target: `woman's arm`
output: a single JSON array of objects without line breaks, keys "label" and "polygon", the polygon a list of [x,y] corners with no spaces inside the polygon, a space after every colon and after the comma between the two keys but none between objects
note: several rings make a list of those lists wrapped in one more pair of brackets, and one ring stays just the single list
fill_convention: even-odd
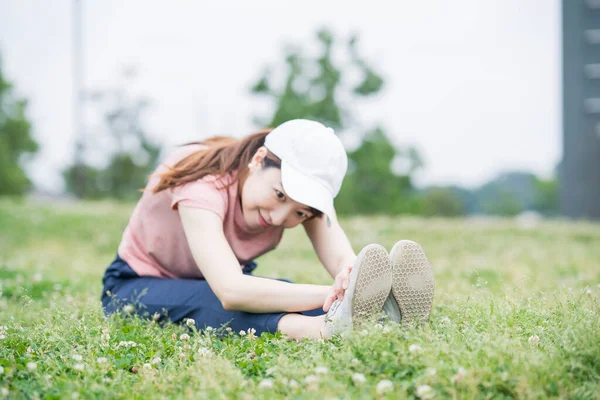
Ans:
[{"label": "woman's arm", "polygon": [[324,217],[311,219],[303,223],[306,232],[311,241],[319,259],[334,279],[339,272],[345,268],[354,264],[356,256],[346,235],[342,228],[337,221],[332,220],[331,227],[327,227],[327,219]]},{"label": "woman's arm", "polygon": [[213,212],[202,209],[180,206],[179,211],[188,243],[195,261],[209,285],[222,304],[225,309],[258,313],[277,312],[296,312],[322,307],[330,289],[328,286],[301,284],[295,284],[269,279],[245,275],[241,272],[241,267],[224,235],[222,220]]}]

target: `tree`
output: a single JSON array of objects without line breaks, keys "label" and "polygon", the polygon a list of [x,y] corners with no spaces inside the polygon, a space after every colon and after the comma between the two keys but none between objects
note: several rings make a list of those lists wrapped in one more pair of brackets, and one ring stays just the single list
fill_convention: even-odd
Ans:
[{"label": "tree", "polygon": [[5,78],[0,63],[0,195],[20,195],[24,193],[31,187],[31,183],[22,166],[28,157],[37,152],[39,148],[38,143],[32,138],[32,127],[26,116],[27,100],[16,98],[11,84]]},{"label": "tree", "polygon": [[[341,67],[333,62],[332,55],[337,43],[332,33],[324,28],[316,33],[322,53],[314,59],[304,56],[302,48],[290,46],[286,49],[285,61],[287,65],[287,76],[282,89],[274,89],[272,68],[265,68],[263,75],[251,89],[254,94],[271,97],[275,104],[275,110],[269,118],[254,118],[259,125],[274,127],[288,120],[298,118],[304,118],[317,120],[336,129],[342,129],[346,127],[352,122],[347,108],[342,106],[339,99],[341,94],[353,98],[369,96],[378,93],[383,85],[383,80],[357,53],[358,37],[353,35],[346,43],[346,54],[350,60],[348,65]],[[342,86],[342,77],[355,71],[360,77],[357,82],[351,83],[347,87]]]},{"label": "tree", "polygon": [[452,217],[461,216],[466,214],[466,206],[459,194],[453,187],[433,187],[427,189],[423,194],[421,199],[422,205],[422,211],[424,215],[431,216],[435,216]]},{"label": "tree", "polygon": [[341,214],[370,214],[383,213],[390,214],[411,213],[416,211],[415,200],[409,175],[396,175],[392,172],[391,165],[398,152],[391,144],[382,129],[376,128],[365,136],[363,143],[359,148],[348,154],[350,161],[349,171],[344,181],[341,192],[336,200],[336,210]]},{"label": "tree", "polygon": [[[307,57],[299,46],[288,47],[285,54],[286,78],[278,88],[274,83],[273,68],[265,68],[261,76],[251,89],[252,93],[270,98],[275,105],[272,115],[255,118],[257,125],[274,127],[290,119],[303,118],[317,120],[339,131],[358,125],[353,119],[349,104],[356,104],[363,98],[379,93],[384,84],[383,78],[358,54],[358,36],[352,36],[340,49],[339,42],[330,31],[323,29],[316,34],[321,53],[315,58]],[[336,203],[339,213],[373,213],[377,212],[392,213],[403,212],[412,207],[408,198],[412,189],[410,174],[423,165],[415,149],[396,149],[387,138],[384,128],[379,126],[356,133],[362,144],[357,150],[349,154],[350,169]],[[391,170],[392,161],[397,158],[406,158],[412,167],[402,176],[395,176]],[[343,53],[348,62],[334,62],[333,53]],[[359,76],[354,82],[348,82],[347,76]]]},{"label": "tree", "polygon": [[90,97],[91,101],[96,104],[103,116],[103,123],[100,129],[100,134],[94,136],[101,139],[92,144],[88,139],[84,145],[88,151],[93,147],[93,157],[107,160],[102,166],[93,166],[89,162],[81,166],[72,165],[63,172],[67,185],[67,190],[72,193],[76,193],[75,189],[77,168],[83,168],[79,171],[85,178],[85,192],[84,197],[89,198],[113,197],[120,199],[136,199],[139,195],[138,189],[143,187],[148,176],[155,167],[159,158],[161,147],[150,140],[143,126],[142,115],[149,105],[149,101],[143,98],[130,96],[126,85],[135,75],[135,71],[129,70],[124,73],[126,84],[115,88],[94,93]]},{"label": "tree", "polygon": [[535,210],[546,215],[554,216],[559,214],[560,209],[559,202],[559,187],[558,180],[554,178],[546,180],[537,178],[535,184],[536,191],[533,205]]}]

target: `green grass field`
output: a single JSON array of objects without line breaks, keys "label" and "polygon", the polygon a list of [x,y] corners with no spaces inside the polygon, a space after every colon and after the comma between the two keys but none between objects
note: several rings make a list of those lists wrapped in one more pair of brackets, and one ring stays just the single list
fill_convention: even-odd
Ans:
[{"label": "green grass field", "polygon": [[[379,243],[390,249],[398,239],[413,239],[423,246],[433,266],[436,279],[436,295],[430,324],[423,328],[403,330],[393,324],[371,325],[343,339],[297,343],[277,335],[243,336],[233,332],[219,338],[212,332],[189,332],[181,326],[158,327],[151,322],[122,316],[105,319],[100,308],[101,275],[113,256],[134,205],[103,202],[43,205],[4,199],[0,201],[0,397],[69,399],[74,398],[305,398],[309,399],[404,398],[600,398],[600,224],[553,221],[525,227],[512,220],[476,219],[457,220],[383,217],[359,217],[341,220],[356,250],[369,243]],[[258,259],[257,275],[288,278],[297,282],[330,284],[329,277],[319,263],[301,228],[287,232],[278,250]]]}]

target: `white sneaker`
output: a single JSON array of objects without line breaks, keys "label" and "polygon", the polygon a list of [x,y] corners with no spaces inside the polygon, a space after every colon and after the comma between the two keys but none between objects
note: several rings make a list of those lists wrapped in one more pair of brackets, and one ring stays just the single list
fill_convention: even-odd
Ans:
[{"label": "white sneaker", "polygon": [[391,320],[406,325],[418,324],[429,320],[434,294],[434,279],[432,269],[422,248],[418,243],[407,240],[403,240],[396,243],[389,254],[392,267],[392,285],[391,292],[384,305],[383,310]]},{"label": "white sneaker", "polygon": [[342,301],[336,300],[330,308],[326,316],[324,333],[326,337],[339,334],[366,321],[372,316],[382,311],[382,307],[391,289],[392,282],[390,258],[385,248],[377,244],[371,244],[364,247],[359,254],[350,274],[349,285]]}]

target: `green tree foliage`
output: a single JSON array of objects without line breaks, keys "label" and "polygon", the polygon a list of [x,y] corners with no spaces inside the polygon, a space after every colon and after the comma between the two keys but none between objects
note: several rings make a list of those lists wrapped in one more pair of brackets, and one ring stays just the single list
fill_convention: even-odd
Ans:
[{"label": "green tree foliage", "polygon": [[[63,172],[69,193],[76,193],[77,171],[85,177],[84,182],[85,187],[83,198],[101,198],[110,197],[120,199],[135,199],[139,197],[139,189],[144,187],[148,176],[156,166],[160,155],[161,147],[149,139],[142,123],[142,115],[149,105],[148,101],[142,98],[131,97],[126,88],[121,87],[93,94],[91,98],[103,115],[103,125],[97,141],[108,144],[101,148],[94,148],[93,151],[98,159],[98,151],[107,162],[101,167],[94,166],[89,163],[80,166],[72,165]],[[85,145],[88,150],[92,147],[89,142]],[[126,77],[132,77],[130,72]]]},{"label": "green tree foliage", "polygon": [[[317,120],[336,129],[347,127],[350,123],[349,110],[340,103],[340,97],[349,97],[353,100],[378,93],[383,86],[383,79],[357,54],[358,36],[351,37],[341,49],[334,35],[325,28],[317,32],[317,41],[322,53],[315,58],[307,57],[299,46],[289,46],[286,51],[285,60],[287,68],[285,81],[281,88],[275,88],[272,68],[266,68],[262,76],[252,88],[252,93],[269,97],[275,102],[275,110],[272,115],[265,118],[256,118],[256,122],[261,126],[276,126],[290,119],[304,118]],[[333,61],[333,53],[337,50],[345,54],[349,60],[349,64],[341,66]],[[342,87],[343,77],[352,73],[359,75],[358,82]]]},{"label": "green tree foliage", "polygon": [[537,178],[535,184],[536,189],[533,204],[533,208],[543,214],[553,216],[559,214],[559,185],[558,180],[554,178],[547,180]]},{"label": "green tree foliage", "polygon": [[[343,44],[328,30],[322,29],[316,35],[320,53],[316,58],[308,57],[300,47],[288,47],[285,54],[286,74],[284,83],[278,86],[273,83],[274,77],[273,68],[267,68],[251,89],[252,93],[271,98],[275,105],[273,115],[254,119],[258,125],[274,127],[290,119],[305,118],[319,121],[340,131],[355,125],[349,104],[355,105],[363,98],[379,93],[384,83],[383,78],[373,70],[358,52],[358,36],[353,36]],[[339,196],[336,200],[336,208],[339,213],[395,213],[406,212],[414,208],[410,174],[423,165],[415,149],[396,149],[389,141],[383,128],[378,127],[358,134],[363,143],[356,151],[349,153],[350,167]],[[406,158],[411,166],[404,175],[398,176],[391,171],[392,161],[397,158]],[[334,62],[333,54],[345,54],[346,63]],[[355,82],[348,84],[348,76],[359,76]]]},{"label": "green tree foliage", "polygon": [[27,101],[16,97],[13,92],[12,86],[5,78],[0,63],[0,195],[20,195],[24,193],[31,187],[31,183],[22,167],[23,162],[30,156],[38,151],[38,143],[33,139],[31,125],[26,116]]},{"label": "green tree foliage", "polygon": [[510,172],[503,172],[489,182],[479,188],[476,192],[480,211],[489,214],[503,216],[512,216],[526,210],[532,210],[536,190],[535,183],[536,179],[535,175],[529,172],[519,171],[512,171]]},{"label": "green tree foliage", "polygon": [[382,213],[397,214],[417,211],[416,199],[413,195],[412,186],[409,175],[396,175],[392,172],[391,165],[398,153],[381,129],[377,128],[367,134],[361,146],[356,150],[348,154],[350,161],[349,171],[339,195],[336,199],[336,209],[341,214],[367,214]]},{"label": "green tree foliage", "polygon": [[434,187],[425,191],[420,199],[423,215],[432,216],[454,217],[464,215],[466,212],[466,207],[464,202],[456,191],[450,188]]}]

